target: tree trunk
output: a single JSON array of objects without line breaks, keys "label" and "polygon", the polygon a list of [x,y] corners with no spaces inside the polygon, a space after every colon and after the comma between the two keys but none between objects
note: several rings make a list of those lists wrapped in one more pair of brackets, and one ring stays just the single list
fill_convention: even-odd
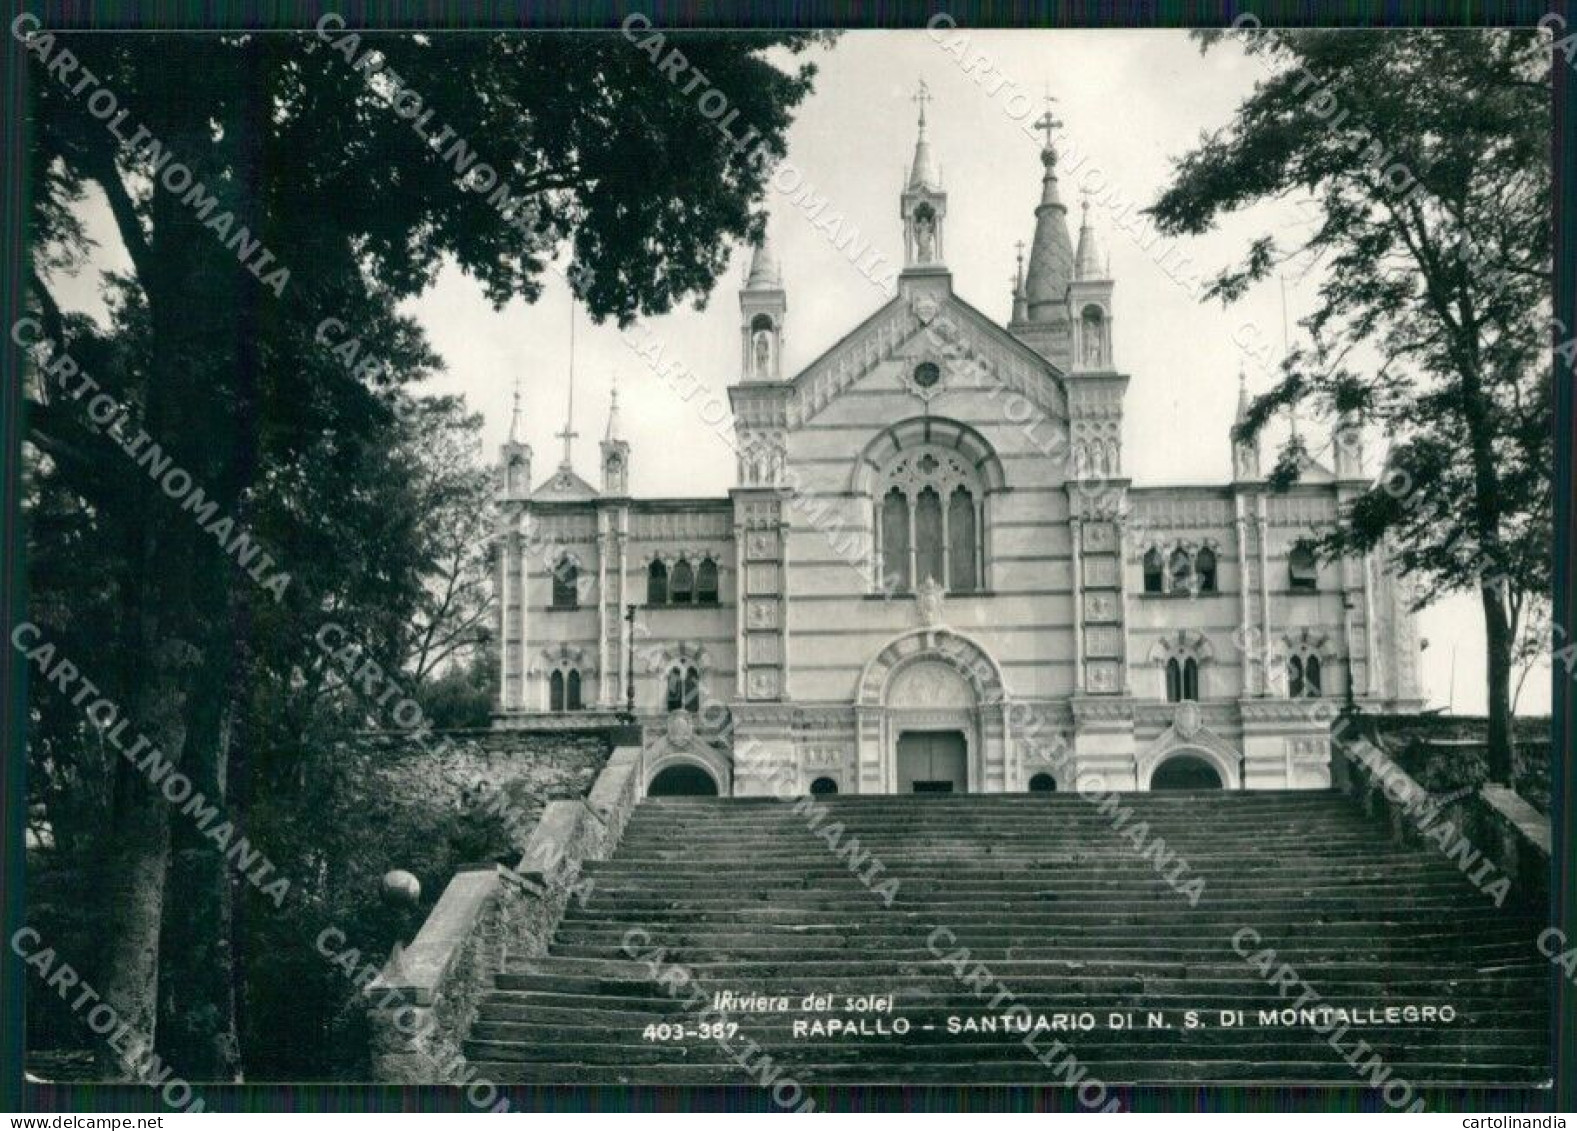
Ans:
[{"label": "tree trunk", "polygon": [[1514,767],[1515,751],[1511,709],[1511,692],[1513,639],[1505,609],[1493,586],[1483,586],[1480,591],[1485,616],[1486,638],[1488,725],[1486,740],[1488,777],[1491,781],[1514,787]]},{"label": "tree trunk", "polygon": [[[231,860],[194,820],[182,818],[173,827],[169,888],[172,896],[164,920],[165,959],[160,974],[162,1045],[187,1076],[208,1081],[240,1082],[242,1069],[235,1005],[234,884],[241,881]],[[183,766],[197,793],[221,809],[208,828],[232,821],[238,840],[245,826],[232,806],[225,780],[225,747],[227,662],[211,646],[190,704],[186,759]]]},{"label": "tree trunk", "polygon": [[[131,1032],[121,1043],[125,1055],[104,1043],[98,1046],[99,1067],[110,1079],[134,1080],[157,1037],[158,970],[170,841],[169,805],[146,773],[124,756],[117,764],[115,797],[105,859],[107,939],[98,991]],[[154,646],[142,693],[136,697],[124,741],[126,750],[135,751],[138,735],[150,743],[136,757],[147,758],[156,747],[167,760],[176,761],[185,742],[183,677],[195,650],[180,641]],[[158,630],[150,623],[150,639]]]}]

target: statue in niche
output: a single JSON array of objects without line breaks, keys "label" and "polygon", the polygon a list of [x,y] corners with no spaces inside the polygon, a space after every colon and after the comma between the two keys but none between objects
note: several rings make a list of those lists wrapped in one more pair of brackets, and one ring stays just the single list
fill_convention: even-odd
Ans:
[{"label": "statue in niche", "polygon": [[771,359],[771,336],[768,330],[758,330],[754,337],[754,363],[756,374],[762,377],[771,377],[770,363]]},{"label": "statue in niche", "polygon": [[1100,326],[1098,321],[1087,320],[1085,324],[1084,343],[1084,363],[1087,368],[1097,368],[1101,363],[1101,355]]},{"label": "statue in niche", "polygon": [[928,210],[921,210],[916,217],[915,229],[918,263],[931,263],[935,253],[935,219]]}]

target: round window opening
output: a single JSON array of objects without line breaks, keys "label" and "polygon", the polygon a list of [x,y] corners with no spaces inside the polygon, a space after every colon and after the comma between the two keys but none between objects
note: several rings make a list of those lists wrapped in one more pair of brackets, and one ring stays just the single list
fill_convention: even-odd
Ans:
[{"label": "round window opening", "polygon": [[939,382],[941,375],[939,367],[935,364],[930,362],[925,362],[917,365],[913,372],[913,381],[919,388],[931,388]]}]

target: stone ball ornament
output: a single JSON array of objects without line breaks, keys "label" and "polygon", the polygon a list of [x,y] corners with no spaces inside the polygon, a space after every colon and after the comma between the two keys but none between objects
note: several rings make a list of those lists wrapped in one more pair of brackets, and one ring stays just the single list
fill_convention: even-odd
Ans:
[{"label": "stone ball ornament", "polygon": [[421,888],[419,880],[410,872],[396,869],[388,871],[382,878],[380,888],[382,898],[387,903],[398,906],[416,906],[420,900]]}]

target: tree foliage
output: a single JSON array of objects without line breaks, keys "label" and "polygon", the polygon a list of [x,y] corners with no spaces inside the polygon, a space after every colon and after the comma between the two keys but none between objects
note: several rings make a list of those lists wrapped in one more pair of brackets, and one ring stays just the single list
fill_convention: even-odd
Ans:
[{"label": "tree foliage", "polygon": [[[1238,41],[1269,70],[1226,127],[1205,136],[1180,162],[1151,212],[1167,233],[1195,234],[1209,229],[1220,216],[1259,202],[1311,197],[1320,206],[1312,231],[1273,231],[1253,241],[1241,263],[1220,273],[1208,294],[1229,303],[1288,266],[1312,265],[1319,281],[1317,307],[1302,323],[1311,342],[1289,354],[1277,385],[1257,398],[1235,438],[1250,439],[1283,407],[1305,404],[1340,421],[1344,438],[1378,429],[1388,441],[1384,472],[1315,543],[1328,556],[1379,550],[1420,586],[1422,603],[1449,591],[1478,590],[1484,607],[1489,648],[1491,747],[1500,781],[1510,768],[1509,683],[1511,648],[1525,604],[1549,588],[1551,548],[1552,410],[1549,355],[1551,295],[1549,58],[1536,31],[1374,33],[1264,30],[1246,33]],[[1295,478],[1302,463],[1296,439],[1277,464],[1273,486]],[[1204,35],[1206,50],[1224,37]]]},{"label": "tree foliage", "polygon": [[[433,587],[457,547],[433,540],[424,508],[451,483],[403,428],[405,390],[438,364],[417,326],[397,308],[455,263],[496,303],[537,296],[555,261],[571,260],[573,285],[593,317],[625,320],[705,297],[725,266],[729,245],[759,233],[765,180],[794,108],[811,88],[811,67],[779,68],[810,40],[802,34],[698,38],[687,52],[758,134],[753,152],[713,128],[677,86],[619,35],[368,36],[59,34],[37,29],[29,38],[30,311],[45,331],[28,399],[29,553],[50,571],[34,589],[33,617],[94,669],[105,688],[242,834],[254,807],[302,782],[302,765],[355,715],[325,673],[312,633],[328,620],[344,625],[367,655],[394,672],[420,652],[427,675],[475,635],[424,632],[448,615]],[[46,688],[34,686],[36,795],[97,863],[106,948],[93,980],[131,1029],[133,1049],[159,1044],[192,1078],[237,1077],[243,1069],[235,1002],[247,997],[233,950],[256,900],[234,900],[238,879],[221,849],[179,818],[128,760],[95,752],[92,730]],[[127,408],[122,433],[147,432],[234,525],[255,535],[289,583],[266,591],[240,570],[228,548],[87,420],[60,367],[68,356]],[[112,281],[109,326],[62,312],[56,291],[61,271],[95,266],[82,209],[103,205],[131,267]],[[425,135],[393,103],[393,74],[430,109]],[[71,832],[65,814],[77,778],[97,782]],[[323,334],[328,321],[355,344],[356,360]],[[128,1076],[136,1067],[115,1051],[104,1068]],[[454,405],[421,409],[429,423],[460,412]],[[484,160],[499,177],[486,186],[475,167]],[[121,115],[97,113],[109,91]],[[356,67],[375,46],[378,67]]]}]

